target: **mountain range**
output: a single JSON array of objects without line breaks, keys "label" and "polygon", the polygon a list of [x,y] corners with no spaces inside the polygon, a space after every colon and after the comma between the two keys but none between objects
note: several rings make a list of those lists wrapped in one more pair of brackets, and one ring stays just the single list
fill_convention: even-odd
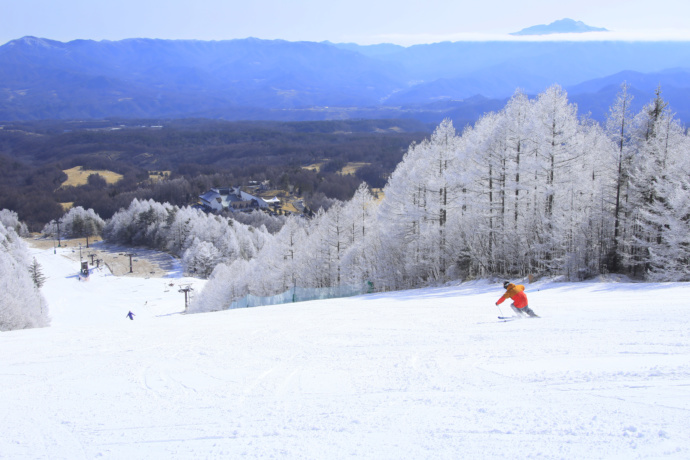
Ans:
[{"label": "mountain range", "polygon": [[557,83],[565,88],[582,113],[590,112],[594,119],[603,119],[623,80],[629,83],[638,108],[651,99],[660,84],[665,98],[681,120],[690,122],[690,42],[556,41],[513,41],[446,42],[406,47],[387,44],[365,46],[324,42],[293,42],[252,38],[221,41],[131,39],[116,41],[75,40],[67,43],[34,37],[23,37],[0,46],[0,120],[115,118],[178,118],[197,117],[238,119],[309,120],[355,118],[414,118],[434,124],[447,116],[462,123],[473,121],[486,111],[500,109],[517,88],[532,96]]}]

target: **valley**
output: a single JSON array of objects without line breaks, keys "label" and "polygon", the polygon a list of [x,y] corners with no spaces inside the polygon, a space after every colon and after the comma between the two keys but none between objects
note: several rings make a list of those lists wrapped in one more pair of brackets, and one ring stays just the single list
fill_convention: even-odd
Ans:
[{"label": "valley", "polygon": [[0,133],[0,165],[7,165],[0,169],[0,206],[16,210],[33,231],[40,231],[45,223],[62,215],[66,206],[80,206],[93,209],[105,219],[135,199],[154,199],[180,206],[195,205],[199,196],[214,187],[248,185],[251,181],[268,182],[273,189],[306,201],[309,207],[316,207],[324,199],[348,200],[362,180],[374,188],[381,188],[412,142],[419,142],[432,127],[412,120],[368,120],[288,123],[276,122],[231,122],[219,120],[117,120],[39,121],[6,123]]}]

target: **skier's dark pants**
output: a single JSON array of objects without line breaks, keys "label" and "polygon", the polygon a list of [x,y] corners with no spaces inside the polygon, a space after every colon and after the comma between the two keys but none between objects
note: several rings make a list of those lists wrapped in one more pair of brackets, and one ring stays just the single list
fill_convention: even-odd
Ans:
[{"label": "skier's dark pants", "polygon": [[529,306],[526,306],[521,309],[514,306],[516,305],[512,304],[511,303],[511,307],[516,314],[518,315],[522,314],[534,317],[536,314],[531,310]]}]

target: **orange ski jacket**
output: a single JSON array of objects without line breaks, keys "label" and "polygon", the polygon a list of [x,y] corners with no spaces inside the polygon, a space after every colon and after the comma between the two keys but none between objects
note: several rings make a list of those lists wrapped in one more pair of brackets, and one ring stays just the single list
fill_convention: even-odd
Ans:
[{"label": "orange ski jacket", "polygon": [[524,285],[515,285],[511,283],[508,286],[506,292],[496,303],[498,305],[504,301],[509,298],[511,298],[516,308],[525,308],[528,304],[527,296],[524,292],[525,288]]}]

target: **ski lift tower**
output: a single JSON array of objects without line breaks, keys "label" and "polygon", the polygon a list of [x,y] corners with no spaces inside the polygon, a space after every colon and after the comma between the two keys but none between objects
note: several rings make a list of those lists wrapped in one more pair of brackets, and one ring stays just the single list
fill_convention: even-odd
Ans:
[{"label": "ski lift tower", "polygon": [[188,302],[190,295],[189,296],[190,291],[194,291],[190,284],[185,286],[180,286],[180,288],[177,292],[184,292],[185,296],[185,311],[187,311],[188,306]]},{"label": "ski lift tower", "polygon": [[130,264],[130,269],[129,273],[133,273],[133,271],[132,258],[137,255],[133,253],[127,253],[123,255],[130,257],[129,258]]},{"label": "ski lift tower", "polygon": [[60,219],[53,220],[53,224],[57,226],[57,237],[58,243],[57,247],[61,247],[60,232],[60,225],[62,222],[63,221],[59,218]]}]

